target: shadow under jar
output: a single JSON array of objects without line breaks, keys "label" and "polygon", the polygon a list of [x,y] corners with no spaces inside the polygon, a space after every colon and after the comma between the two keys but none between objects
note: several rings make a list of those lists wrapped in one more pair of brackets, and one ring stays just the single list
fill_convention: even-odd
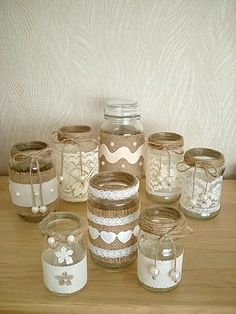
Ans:
[{"label": "shadow under jar", "polygon": [[27,221],[35,222],[39,221],[50,212],[55,211],[56,209],[58,196],[56,172],[53,159],[53,154],[52,150],[47,143],[38,141],[19,143],[13,146],[10,151],[9,170],[9,187],[12,201],[16,208],[17,214]]},{"label": "shadow under jar", "polygon": [[178,134],[174,133],[166,132],[161,132],[150,135],[148,139],[148,143],[146,153],[146,192],[149,198],[156,202],[163,203],[169,203],[177,201],[180,196],[181,192],[181,174],[177,171],[176,166],[183,158],[183,145],[184,141],[182,136]]},{"label": "shadow under jar", "polygon": [[190,228],[186,226],[186,221],[184,216],[177,208],[166,206],[157,205],[147,208],[142,211],[139,221],[140,229],[140,233],[138,243],[138,252],[137,273],[140,283],[148,290],[160,292],[165,292],[174,289],[180,283],[182,275],[182,268],[184,252],[184,243],[183,238],[192,232]]},{"label": "shadow under jar", "polygon": [[98,173],[98,144],[96,140],[92,138],[92,131],[90,127],[85,125],[77,125],[73,126],[64,126],[54,133],[57,138],[53,139],[55,146],[56,167],[57,169],[59,185],[59,196],[64,200],[70,202],[82,202],[87,201],[88,193],[89,179],[94,175]]},{"label": "shadow under jar", "polygon": [[224,155],[220,152],[212,149],[204,148],[194,148],[185,152],[184,161],[178,164],[178,169],[182,174],[182,192],[179,205],[182,211],[187,215],[195,218],[204,219],[208,219],[217,215],[220,210],[220,205],[221,191],[224,169],[225,171],[225,164]]},{"label": "shadow under jar", "polygon": [[129,173],[121,172],[105,172],[94,176],[90,181],[88,206],[89,242],[89,247],[92,258],[99,265],[112,268],[123,267],[133,262],[136,257],[137,243],[137,239],[139,231],[138,221],[139,213],[139,182],[137,178]]},{"label": "shadow under jar", "polygon": [[42,266],[45,286],[52,292],[59,295],[67,295],[75,293],[82,289],[87,284],[87,258],[83,235],[84,237],[85,228],[83,220],[76,214],[68,212],[62,212],[58,213],[51,213],[40,222],[40,231],[47,241],[42,253]]}]

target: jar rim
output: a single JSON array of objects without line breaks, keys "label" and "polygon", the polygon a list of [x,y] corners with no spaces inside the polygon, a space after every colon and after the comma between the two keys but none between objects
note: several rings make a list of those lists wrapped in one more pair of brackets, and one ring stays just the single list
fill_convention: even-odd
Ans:
[{"label": "jar rim", "polygon": [[111,99],[106,102],[106,105],[104,110],[104,114],[105,118],[113,117],[116,118],[140,118],[140,110],[138,102],[136,100],[126,99]]},{"label": "jar rim", "polygon": [[[84,222],[82,218],[77,214],[70,212],[52,212],[43,218],[43,219],[39,224],[40,229],[41,233],[43,236],[52,237],[56,237],[60,235],[60,237],[66,237],[69,235],[78,235],[83,229]],[[61,221],[62,223],[64,219],[64,221],[69,221],[72,225],[72,227],[67,227],[61,228],[63,229],[59,231],[53,229],[53,224],[57,225],[57,227]]]},{"label": "jar rim", "polygon": [[167,234],[174,232],[173,238],[178,237],[186,228],[186,220],[183,214],[180,210],[176,208],[171,206],[161,205],[154,205],[146,208],[142,211],[139,219],[139,223],[141,230],[150,234],[156,235],[162,237],[163,237]]},{"label": "jar rim", "polygon": [[171,146],[182,147],[184,144],[184,140],[182,135],[176,133],[170,132],[159,132],[151,134],[148,138],[148,144],[157,148],[158,149],[162,149],[165,147]]},{"label": "jar rim", "polygon": [[92,130],[90,126],[86,125],[68,125],[66,126],[62,126],[57,132],[57,136],[59,141],[62,141],[66,139],[73,138],[89,138],[91,134]]},{"label": "jar rim", "polygon": [[49,147],[49,144],[45,142],[41,141],[31,141],[27,142],[21,142],[16,144],[11,148],[10,153],[11,158],[13,158],[18,162],[27,161],[25,160],[31,159],[35,152],[39,152],[42,151],[42,154],[40,154],[41,159],[42,158],[49,158],[51,155],[52,151]]},{"label": "jar rim", "polygon": [[190,148],[192,149],[187,150],[184,155],[184,161],[187,165],[192,166],[196,164],[196,162],[202,162],[206,164],[210,164],[215,167],[222,167],[224,164],[225,160],[224,155],[220,152],[216,150],[208,148]]}]

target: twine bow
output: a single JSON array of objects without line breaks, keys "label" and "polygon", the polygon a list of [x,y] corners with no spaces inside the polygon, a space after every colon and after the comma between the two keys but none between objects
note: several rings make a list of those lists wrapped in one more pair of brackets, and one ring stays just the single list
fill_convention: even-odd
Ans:
[{"label": "twine bow", "polygon": [[[54,140],[53,139],[54,143],[58,144],[62,143],[63,145],[61,151],[61,165],[60,170],[59,183],[61,184],[63,180],[64,160],[64,151],[67,145],[70,144],[77,146],[79,151],[80,172],[80,181],[84,181],[85,178],[83,176],[83,164],[82,155],[83,143],[88,141],[93,142],[97,144],[97,146],[99,145],[98,141],[95,139],[90,138],[86,138],[78,139],[71,136],[68,136],[64,133],[60,131],[54,131],[53,130],[52,135],[57,134],[61,135],[64,138],[61,140]],[[77,178],[73,178],[76,179],[77,181]],[[71,176],[73,175],[71,174],[70,174]]]},{"label": "twine bow", "polygon": [[[30,161],[29,173],[32,196],[32,201],[33,205],[32,210],[35,213],[41,212],[42,213],[46,212],[47,210],[46,206],[44,206],[44,202],[42,188],[42,184],[40,168],[39,161],[45,159],[46,154],[52,152],[52,149],[47,147],[47,148],[34,152],[21,152],[17,153],[12,157],[13,161],[17,162],[18,163],[23,163],[27,161]],[[36,170],[37,172],[39,184],[39,191],[40,203],[41,205],[37,208],[36,197],[37,194],[34,189],[33,176],[32,177],[33,170]]]}]

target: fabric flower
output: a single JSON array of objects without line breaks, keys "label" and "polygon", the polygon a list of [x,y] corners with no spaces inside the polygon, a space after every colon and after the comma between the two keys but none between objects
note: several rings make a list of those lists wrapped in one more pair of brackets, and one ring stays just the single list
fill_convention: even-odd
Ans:
[{"label": "fabric flower", "polygon": [[73,251],[71,250],[67,250],[67,248],[65,247],[61,247],[60,251],[55,252],[55,254],[58,259],[58,261],[60,264],[64,262],[65,260],[66,264],[70,264],[73,263],[73,260],[71,256],[69,256],[73,254]]},{"label": "fabric flower", "polygon": [[62,275],[56,276],[55,277],[58,281],[60,286],[61,285],[70,285],[72,284],[71,280],[73,279],[73,275],[69,275],[67,272],[63,272]]}]

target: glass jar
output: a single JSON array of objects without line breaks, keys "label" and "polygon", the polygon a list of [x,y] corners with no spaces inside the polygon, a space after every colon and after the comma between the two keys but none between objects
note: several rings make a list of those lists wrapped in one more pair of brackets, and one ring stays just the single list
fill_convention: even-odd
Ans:
[{"label": "glass jar", "polygon": [[139,212],[139,196],[138,191],[139,187],[139,183],[136,177],[128,173],[122,172],[106,172],[94,176],[90,181],[88,207],[89,241],[89,246],[92,258],[99,265],[112,268],[125,266],[131,263],[136,258],[137,242],[137,238],[139,230],[138,222]]},{"label": "glass jar", "polygon": [[179,134],[167,132],[161,132],[150,135],[148,139],[148,144],[146,154],[146,192],[149,197],[154,201],[161,203],[168,203],[177,201],[180,196],[181,190],[181,183],[180,181],[181,177],[176,168],[177,163],[179,163],[183,158],[183,137]]},{"label": "glass jar", "polygon": [[207,219],[215,216],[219,213],[220,207],[221,188],[225,166],[224,155],[220,152],[212,149],[204,148],[194,148],[185,152],[184,161],[178,164],[178,170],[183,174],[182,191],[180,202],[180,207],[185,214],[194,218]]},{"label": "glass jar", "polygon": [[58,137],[54,140],[56,151],[56,162],[59,184],[59,196],[64,200],[70,202],[83,202],[87,200],[88,196],[88,191],[89,179],[94,175],[98,173],[98,144],[96,140],[92,138],[92,129],[88,126],[78,125],[76,126],[64,126],[54,133]]},{"label": "glass jar", "polygon": [[76,214],[68,212],[61,212],[57,213],[51,213],[40,222],[40,229],[42,234],[46,239],[46,244],[42,254],[42,266],[45,286],[52,292],[59,295],[68,295],[76,292],[82,289],[87,284],[87,260],[86,251],[83,239],[83,237],[85,230],[83,220]]},{"label": "glass jar", "polygon": [[130,100],[115,100],[107,102],[105,109],[104,116],[105,119],[100,131],[100,143],[99,166],[100,171],[125,171],[139,177],[143,176],[144,152],[144,146],[145,140],[142,126],[139,121],[140,117],[140,110],[137,102]]},{"label": "glass jar", "polygon": [[19,143],[13,146],[10,151],[9,170],[9,187],[12,201],[15,205],[17,212],[17,214],[27,221],[35,222],[40,220],[49,213],[56,210],[58,195],[57,185],[58,183],[53,158],[53,153],[51,149],[46,142],[33,141],[31,142]]},{"label": "glass jar", "polygon": [[156,205],[142,210],[139,222],[140,228],[140,233],[138,243],[138,252],[137,273],[140,283],[147,289],[153,291],[158,291],[163,292],[168,291],[176,287],[180,283],[182,275],[182,268],[184,252],[184,247],[183,238],[192,232],[190,228],[186,226],[186,221],[184,216],[177,208],[166,206]]}]

